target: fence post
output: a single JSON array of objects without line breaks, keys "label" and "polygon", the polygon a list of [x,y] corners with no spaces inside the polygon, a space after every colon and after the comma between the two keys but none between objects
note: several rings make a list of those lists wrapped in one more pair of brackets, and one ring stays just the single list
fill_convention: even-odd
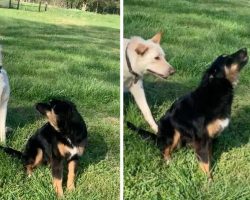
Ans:
[{"label": "fence post", "polygon": [[39,13],[41,10],[41,0],[39,3]]},{"label": "fence post", "polygon": [[11,0],[9,0],[9,8],[11,8]]},{"label": "fence post", "polygon": [[17,9],[18,10],[19,10],[20,2],[20,0],[18,0]]},{"label": "fence post", "polygon": [[45,11],[47,11],[48,2],[46,0],[45,5]]}]

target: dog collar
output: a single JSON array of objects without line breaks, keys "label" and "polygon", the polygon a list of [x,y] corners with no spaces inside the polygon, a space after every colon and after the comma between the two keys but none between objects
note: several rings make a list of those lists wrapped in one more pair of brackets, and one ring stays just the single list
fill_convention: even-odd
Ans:
[{"label": "dog collar", "polygon": [[129,44],[128,44],[125,51],[125,55],[128,68],[130,73],[134,75],[135,77],[134,84],[136,84],[140,78],[139,74],[134,71],[133,71],[130,60],[128,56],[128,53],[127,52]]}]

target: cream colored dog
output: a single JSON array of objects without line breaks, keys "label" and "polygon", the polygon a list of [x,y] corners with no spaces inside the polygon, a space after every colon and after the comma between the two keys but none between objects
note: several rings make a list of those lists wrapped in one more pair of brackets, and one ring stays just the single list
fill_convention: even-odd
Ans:
[{"label": "cream colored dog", "polygon": [[133,37],[130,39],[124,39],[124,66],[123,70],[124,92],[130,91],[133,96],[146,121],[147,121],[154,132],[157,133],[158,131],[158,127],[152,115],[148,105],[146,99],[143,86],[143,75],[149,73],[161,78],[166,78],[171,75],[175,72],[174,68],[166,61],[164,52],[160,45],[161,33],[157,33],[153,38],[146,40],[140,37]]},{"label": "cream colored dog", "polygon": [[2,48],[0,44],[0,142],[5,142],[6,138],[6,130],[7,132],[6,124],[7,106],[9,98],[10,92],[9,82],[8,77],[6,72],[2,67]]}]

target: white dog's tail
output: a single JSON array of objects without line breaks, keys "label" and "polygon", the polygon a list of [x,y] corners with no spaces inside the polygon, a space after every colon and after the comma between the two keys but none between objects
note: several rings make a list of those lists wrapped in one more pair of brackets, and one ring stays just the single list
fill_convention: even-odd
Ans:
[{"label": "white dog's tail", "polygon": [[3,64],[2,59],[2,45],[0,43],[0,68]]}]

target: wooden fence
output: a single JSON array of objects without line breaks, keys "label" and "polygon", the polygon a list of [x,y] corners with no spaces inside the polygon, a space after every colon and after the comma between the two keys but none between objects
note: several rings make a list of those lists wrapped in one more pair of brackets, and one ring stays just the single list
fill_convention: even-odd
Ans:
[{"label": "wooden fence", "polygon": [[39,11],[37,12],[47,11],[48,9],[48,2],[46,1],[41,1],[38,3],[31,3],[23,2],[20,0],[0,0],[0,8],[7,8],[18,9],[30,11]]}]

